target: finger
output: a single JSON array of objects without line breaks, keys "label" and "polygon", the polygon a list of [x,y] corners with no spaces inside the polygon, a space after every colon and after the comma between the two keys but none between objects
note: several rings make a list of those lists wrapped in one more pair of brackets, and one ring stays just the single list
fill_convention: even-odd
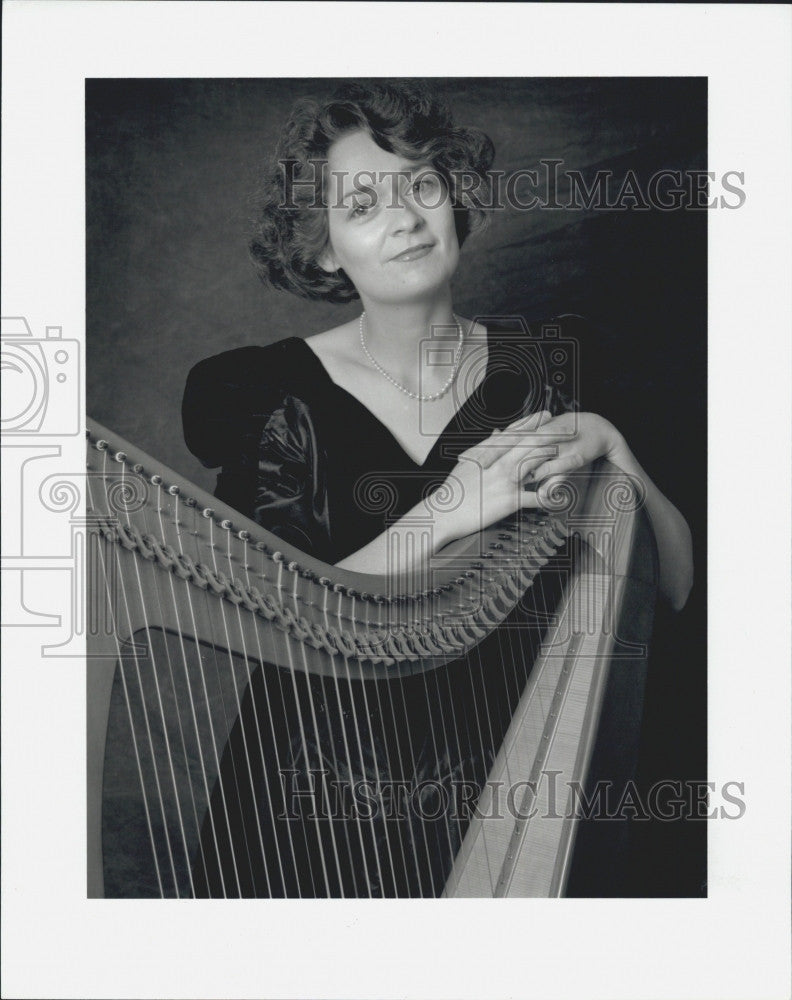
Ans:
[{"label": "finger", "polygon": [[521,429],[518,425],[511,425],[503,430],[497,440],[499,446],[508,445],[512,447],[535,448],[569,442],[572,435],[564,428],[554,424],[547,423],[539,427]]},{"label": "finger", "polygon": [[537,482],[542,482],[550,477],[567,475],[580,469],[585,464],[585,460],[581,454],[573,449],[559,453],[556,457],[543,462],[533,469],[532,479]]},{"label": "finger", "polygon": [[526,449],[522,445],[514,448],[505,456],[501,460],[505,473],[512,481],[524,483],[536,480],[535,470],[544,464],[555,459],[559,450],[554,446]]},{"label": "finger", "polygon": [[[528,436],[537,432],[539,428],[554,419],[550,411],[544,410],[520,418],[502,430],[497,429],[486,439],[460,454],[459,459],[475,462],[484,468],[488,468],[511,449],[519,445],[525,448],[528,443]],[[548,444],[548,439],[544,435],[538,434],[534,447],[538,447]],[[567,440],[568,435],[559,430],[549,440]]]},{"label": "finger", "polygon": [[543,410],[534,413],[528,414],[520,418],[513,422],[504,429],[504,433],[522,431],[526,430],[529,431],[534,430],[553,419],[552,414],[547,410]]},{"label": "finger", "polygon": [[568,475],[556,475],[545,479],[536,486],[535,495],[538,506],[546,510],[558,512],[563,509],[569,510],[576,504],[581,492],[576,486],[574,480]]},{"label": "finger", "polygon": [[520,436],[504,433],[498,444],[502,454],[509,452],[514,454],[515,459],[519,456],[526,456],[540,453],[552,458],[559,454],[559,444],[552,440],[548,441],[540,436]]},{"label": "finger", "polygon": [[516,435],[524,444],[537,446],[545,444],[567,443],[576,439],[575,433],[569,429],[554,423],[541,426],[532,431],[524,431],[517,435],[511,434],[510,429],[505,430],[503,435],[510,435],[513,439]]},{"label": "finger", "polygon": [[501,432],[495,431],[492,435],[476,445],[468,449],[459,456],[459,460],[471,461],[483,468],[488,468],[514,445],[510,442],[502,440]]},{"label": "finger", "polygon": [[536,509],[541,506],[539,497],[535,490],[526,490],[521,491],[521,507],[525,509]]},{"label": "finger", "polygon": [[[488,447],[495,446],[502,449],[514,446],[525,441],[527,436],[535,433],[550,421],[554,419],[549,411],[545,410],[523,416],[500,430],[495,430],[491,436],[481,444]],[[555,435],[561,440],[567,436],[559,429]],[[542,438],[536,443],[544,443],[546,439]]]}]

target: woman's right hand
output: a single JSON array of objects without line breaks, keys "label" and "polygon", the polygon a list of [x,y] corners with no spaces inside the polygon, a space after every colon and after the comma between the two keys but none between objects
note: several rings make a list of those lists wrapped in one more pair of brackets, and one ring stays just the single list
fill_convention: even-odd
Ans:
[{"label": "woman's right hand", "polygon": [[[396,523],[361,549],[337,563],[339,567],[369,574],[388,574],[399,580],[406,574],[410,574],[410,587],[419,592],[433,585],[431,568],[425,562],[425,556],[437,553],[450,543],[477,532],[525,507],[538,507],[537,493],[523,488],[533,470],[557,454],[559,434],[547,435],[552,444],[537,431],[552,418],[550,412],[542,411],[514,422],[502,431],[496,431],[486,439],[460,455],[456,465],[438,489],[422,500]],[[426,550],[420,537],[416,539],[415,518],[420,522],[422,537],[427,513],[432,521],[431,553]],[[424,583],[416,574],[421,572],[428,574]]]},{"label": "woman's right hand", "polygon": [[[489,437],[460,455],[456,465],[443,484],[427,502],[433,511],[441,545],[481,530],[525,507],[537,507],[536,494],[525,489],[525,483],[530,481],[533,471],[557,453],[557,444],[538,444],[535,432],[552,418],[547,410],[517,420],[502,431],[497,430]],[[526,435],[534,435],[529,445]]]}]

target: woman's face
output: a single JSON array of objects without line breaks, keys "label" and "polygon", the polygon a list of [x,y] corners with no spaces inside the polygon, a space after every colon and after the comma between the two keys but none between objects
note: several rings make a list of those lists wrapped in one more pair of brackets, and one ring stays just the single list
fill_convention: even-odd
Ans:
[{"label": "woman's face", "polygon": [[446,287],[457,266],[459,249],[450,197],[440,175],[429,164],[405,160],[380,148],[365,131],[355,131],[334,142],[328,151],[327,200],[329,245],[319,264],[330,272],[342,267],[362,298],[374,302],[401,303],[430,299]]}]

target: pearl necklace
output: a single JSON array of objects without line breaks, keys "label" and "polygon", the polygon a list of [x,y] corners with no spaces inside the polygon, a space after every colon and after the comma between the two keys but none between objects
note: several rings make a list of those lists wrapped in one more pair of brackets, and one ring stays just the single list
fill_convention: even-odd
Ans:
[{"label": "pearl necklace", "polygon": [[366,356],[376,370],[398,389],[411,398],[424,402],[435,401],[444,396],[456,378],[464,342],[464,332],[460,321],[456,314],[452,314],[459,331],[459,342],[456,350],[454,362],[451,374],[441,389],[433,394],[426,394],[414,393],[401,384],[386,370],[377,362],[370,352],[365,341],[364,331],[365,311],[361,313],[359,326],[361,346]]}]

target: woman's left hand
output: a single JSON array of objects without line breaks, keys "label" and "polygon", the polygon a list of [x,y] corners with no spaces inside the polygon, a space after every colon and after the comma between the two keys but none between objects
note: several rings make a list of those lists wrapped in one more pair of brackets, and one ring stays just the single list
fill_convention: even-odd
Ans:
[{"label": "woman's left hand", "polygon": [[[590,464],[599,458],[604,457],[618,465],[618,456],[626,447],[624,438],[610,422],[597,414],[569,412],[552,418],[535,431],[525,434],[524,444],[545,448],[550,445],[556,449],[556,455],[544,461],[527,476],[525,482],[541,484],[544,491],[570,473]],[[534,438],[535,442],[529,442],[528,438]]]}]

